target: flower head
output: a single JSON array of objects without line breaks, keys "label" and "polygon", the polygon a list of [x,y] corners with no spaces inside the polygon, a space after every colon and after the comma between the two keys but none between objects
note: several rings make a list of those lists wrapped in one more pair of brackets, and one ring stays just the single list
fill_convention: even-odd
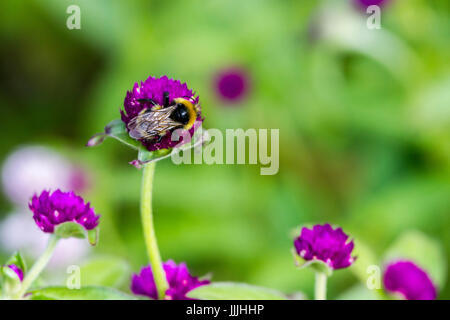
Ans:
[{"label": "flower head", "polygon": [[[139,114],[143,109],[150,108],[154,105],[148,100],[150,99],[155,103],[162,106],[164,105],[164,95],[166,91],[170,102],[177,98],[183,98],[188,99],[195,96],[195,93],[187,87],[186,83],[182,83],[178,80],[169,79],[166,75],[160,78],[154,78],[150,76],[149,78],[140,84],[136,83],[131,91],[128,91],[124,100],[124,110],[121,110],[121,120],[128,126],[129,122]],[[141,142],[149,151],[153,151],[161,149],[166,149],[174,147],[183,141],[181,136],[179,141],[172,141],[171,134],[164,135],[160,141],[154,141],[142,140]],[[194,126],[189,129],[190,136],[192,137],[196,127]],[[193,101],[196,105],[199,102],[199,98],[195,97]],[[202,121],[200,113],[197,117],[196,121]],[[147,99],[146,101],[142,101],[142,99]]]},{"label": "flower head", "polygon": [[241,100],[245,97],[248,92],[249,85],[249,81],[247,73],[245,71],[238,68],[233,68],[220,71],[216,77],[215,84],[216,90],[218,95],[224,100],[228,102],[237,102]]},{"label": "flower head", "polygon": [[333,229],[330,224],[326,224],[322,225],[315,225],[312,229],[302,228],[300,236],[294,240],[294,244],[297,254],[305,260],[320,260],[324,262],[332,269],[339,269],[348,267],[354,262],[355,258],[351,256],[354,245],[353,240],[348,243],[348,237],[341,228]]},{"label": "flower head", "polygon": [[364,9],[372,5],[376,5],[381,7],[381,6],[385,5],[385,3],[389,1],[385,0],[354,0],[355,4],[359,6]]},{"label": "flower head", "polygon": [[436,299],[437,291],[435,286],[426,272],[411,261],[398,261],[388,264],[384,273],[383,280],[384,286],[388,292],[399,293],[404,296],[408,300],[432,300]]},{"label": "flower head", "polygon": [[15,265],[16,264],[11,264],[7,266],[16,273],[20,280],[21,281],[23,281],[24,275],[23,270]]},{"label": "flower head", "polygon": [[48,233],[53,233],[56,225],[66,222],[74,222],[83,226],[86,230],[90,230],[96,228],[99,222],[99,216],[95,214],[89,203],[86,204],[83,199],[72,192],[63,192],[58,189],[54,192],[44,191],[38,196],[34,195],[29,206],[34,215],[33,216],[36,223],[41,230]]},{"label": "flower head", "polygon": [[[178,266],[174,261],[170,260],[162,264],[166,274],[166,278],[170,288],[167,289],[165,299],[170,300],[194,300],[187,297],[186,294],[193,289],[203,285],[210,284],[209,280],[200,280],[196,277],[191,276],[185,263],[180,263]],[[147,265],[147,267],[142,268],[140,274],[133,274],[131,289],[134,294],[147,296],[153,299],[157,299],[158,295],[156,286],[155,284],[151,267]]]}]

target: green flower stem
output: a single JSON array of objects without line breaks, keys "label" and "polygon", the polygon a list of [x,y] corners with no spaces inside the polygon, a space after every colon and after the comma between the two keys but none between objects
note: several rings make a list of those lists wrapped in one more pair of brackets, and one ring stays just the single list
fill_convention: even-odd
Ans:
[{"label": "green flower stem", "polygon": [[153,180],[155,168],[155,162],[151,162],[144,166],[143,171],[143,176],[141,194],[141,217],[144,235],[147,251],[151,266],[158,294],[158,299],[164,299],[166,290],[168,289],[168,285],[162,263],[157,243],[157,241],[154,229],[152,209],[152,198]]},{"label": "green flower stem", "polygon": [[16,296],[17,300],[18,299],[22,298],[29,288],[39,275],[45,267],[51,258],[59,239],[59,237],[53,234],[49,238],[46,249],[40,257],[25,276],[21,285],[21,287]]},{"label": "green flower stem", "polygon": [[326,300],[327,282],[327,275],[323,272],[316,271],[315,276],[315,300]]}]

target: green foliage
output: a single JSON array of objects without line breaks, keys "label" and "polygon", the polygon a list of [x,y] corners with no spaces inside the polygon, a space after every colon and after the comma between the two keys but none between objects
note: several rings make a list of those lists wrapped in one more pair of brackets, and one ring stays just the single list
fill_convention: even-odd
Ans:
[{"label": "green foliage", "polygon": [[67,222],[57,225],[55,228],[54,234],[59,237],[62,238],[76,238],[83,239],[86,237],[86,233],[84,227],[78,223],[72,222]]},{"label": "green foliage", "polygon": [[87,237],[90,244],[94,246],[95,245],[97,244],[99,237],[100,226],[95,228],[87,231]]},{"label": "green foliage", "polygon": [[382,297],[378,292],[373,290],[369,290],[365,285],[361,284],[358,284],[338,295],[336,299],[339,300],[380,300]]},{"label": "green foliage", "polygon": [[189,292],[188,297],[204,300],[284,300],[288,298],[281,293],[275,290],[250,285],[241,283],[223,282],[218,282],[207,285],[201,286]]},{"label": "green foliage", "polygon": [[110,287],[120,287],[125,281],[129,281],[129,274],[130,268],[128,263],[122,259],[115,257],[98,257],[90,260],[82,265],[80,270],[81,278],[81,287],[96,285]]},{"label": "green foliage", "polygon": [[367,270],[371,266],[379,266],[379,260],[377,256],[370,247],[366,244],[360,239],[355,239],[355,244],[356,242],[355,248],[352,255],[356,257],[356,261],[350,268],[350,269],[360,281],[364,284],[366,283],[368,276]]},{"label": "green foliage", "polygon": [[54,233],[57,237],[62,238],[74,238],[83,239],[87,238],[89,243],[94,246],[97,244],[99,232],[99,227],[90,230],[86,230],[81,224],[74,222],[65,222],[56,226]]},{"label": "green foliage", "polygon": [[141,146],[140,142],[131,138],[129,135],[124,122],[118,119],[112,121],[107,125],[105,127],[104,132],[94,135],[87,143],[87,147],[92,147],[97,146],[103,143],[105,139],[109,137],[113,138],[126,145],[134,149],[139,150]]},{"label": "green foliage", "polygon": [[301,257],[293,250],[293,254],[295,262],[298,268],[301,269],[309,267],[316,272],[325,273],[327,277],[331,276],[333,272],[333,269],[326,264],[326,263],[322,261],[317,259],[309,260],[305,260]]},{"label": "green foliage", "polygon": [[16,273],[12,269],[7,266],[0,266],[0,297],[3,299],[11,299],[18,290],[20,290],[21,285],[21,281]]},{"label": "green foliage", "polygon": [[25,273],[27,268],[26,269],[26,264],[20,252],[15,252],[6,262],[6,263],[0,266],[0,297],[4,299],[9,299],[20,289],[21,285],[21,281],[19,277],[14,270],[12,270],[8,265],[15,265]]},{"label": "green foliage", "polygon": [[90,286],[86,287],[83,287],[79,289],[69,289],[65,287],[49,287],[37,290],[32,291],[30,295],[29,299],[34,300],[136,300],[134,297],[112,288],[103,287],[99,286]]},{"label": "green foliage", "polygon": [[129,135],[124,122],[118,119],[109,123],[105,128],[104,132],[92,136],[86,145],[89,147],[97,146],[103,143],[106,138],[111,137],[132,148],[138,150],[138,155],[137,160],[133,161],[134,165],[139,168],[148,163],[161,160],[169,157],[174,152],[179,152],[183,150],[189,151],[191,149],[199,145],[203,142],[202,135],[196,134],[192,137],[191,141],[176,149],[164,149],[152,151],[148,151],[139,141],[132,139]]}]

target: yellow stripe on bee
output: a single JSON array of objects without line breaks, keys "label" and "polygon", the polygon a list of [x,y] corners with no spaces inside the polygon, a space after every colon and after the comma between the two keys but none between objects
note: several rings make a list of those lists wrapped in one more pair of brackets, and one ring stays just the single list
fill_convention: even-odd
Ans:
[{"label": "yellow stripe on bee", "polygon": [[195,107],[190,101],[183,98],[177,98],[173,100],[177,103],[180,103],[184,105],[187,109],[189,113],[189,121],[183,128],[186,130],[188,130],[192,128],[196,120],[197,116],[196,108]]}]

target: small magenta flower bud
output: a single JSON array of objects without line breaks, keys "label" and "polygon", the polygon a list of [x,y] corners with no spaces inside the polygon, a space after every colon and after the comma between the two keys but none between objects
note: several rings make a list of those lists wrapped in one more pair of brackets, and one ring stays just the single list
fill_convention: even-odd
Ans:
[{"label": "small magenta flower bud", "polygon": [[389,292],[399,294],[408,300],[435,300],[437,295],[437,290],[435,286],[426,271],[422,269],[411,261],[404,260],[402,261],[395,261],[387,265],[384,272],[383,281],[385,289]]},{"label": "small magenta flower bud", "polygon": [[355,260],[355,258],[351,256],[354,246],[353,240],[348,242],[348,237],[341,228],[333,229],[330,224],[326,224],[322,225],[315,225],[312,229],[302,228],[300,236],[295,239],[294,244],[296,252],[300,257],[307,261],[311,261],[320,260],[333,270],[349,267]]},{"label": "small magenta flower bud", "polygon": [[354,0],[354,3],[358,6],[364,9],[372,5],[380,6],[381,7],[385,5],[388,1],[389,0]]},{"label": "small magenta flower bud", "polygon": [[91,230],[97,227],[99,223],[99,216],[95,214],[94,210],[90,207],[90,203],[85,203],[83,199],[72,192],[63,192],[59,189],[53,192],[43,191],[39,196],[34,195],[29,206],[30,209],[33,213],[33,217],[36,223],[41,230],[47,233],[54,233],[55,226],[67,222],[74,222],[79,224],[87,230]]},{"label": "small magenta flower bud", "polygon": [[216,91],[218,96],[223,100],[230,103],[235,103],[241,101],[248,93],[250,85],[249,77],[246,71],[242,69],[238,68],[230,68],[222,70],[216,75],[215,82]]},{"label": "small magenta flower bud", "polygon": [[11,264],[6,267],[8,267],[15,272],[20,280],[21,281],[23,281],[24,275],[23,270],[14,264]]},{"label": "small magenta flower bud", "polygon": [[[180,263],[178,266],[174,261],[170,260],[163,264],[163,268],[166,274],[166,277],[169,287],[166,291],[165,300],[196,300],[187,297],[186,294],[190,291],[200,286],[211,283],[209,280],[200,280],[196,277],[191,276],[185,263]],[[147,265],[147,267],[142,268],[140,274],[134,274],[132,277],[131,289],[134,294],[147,296],[153,299],[157,299],[158,295],[151,267]]]}]

